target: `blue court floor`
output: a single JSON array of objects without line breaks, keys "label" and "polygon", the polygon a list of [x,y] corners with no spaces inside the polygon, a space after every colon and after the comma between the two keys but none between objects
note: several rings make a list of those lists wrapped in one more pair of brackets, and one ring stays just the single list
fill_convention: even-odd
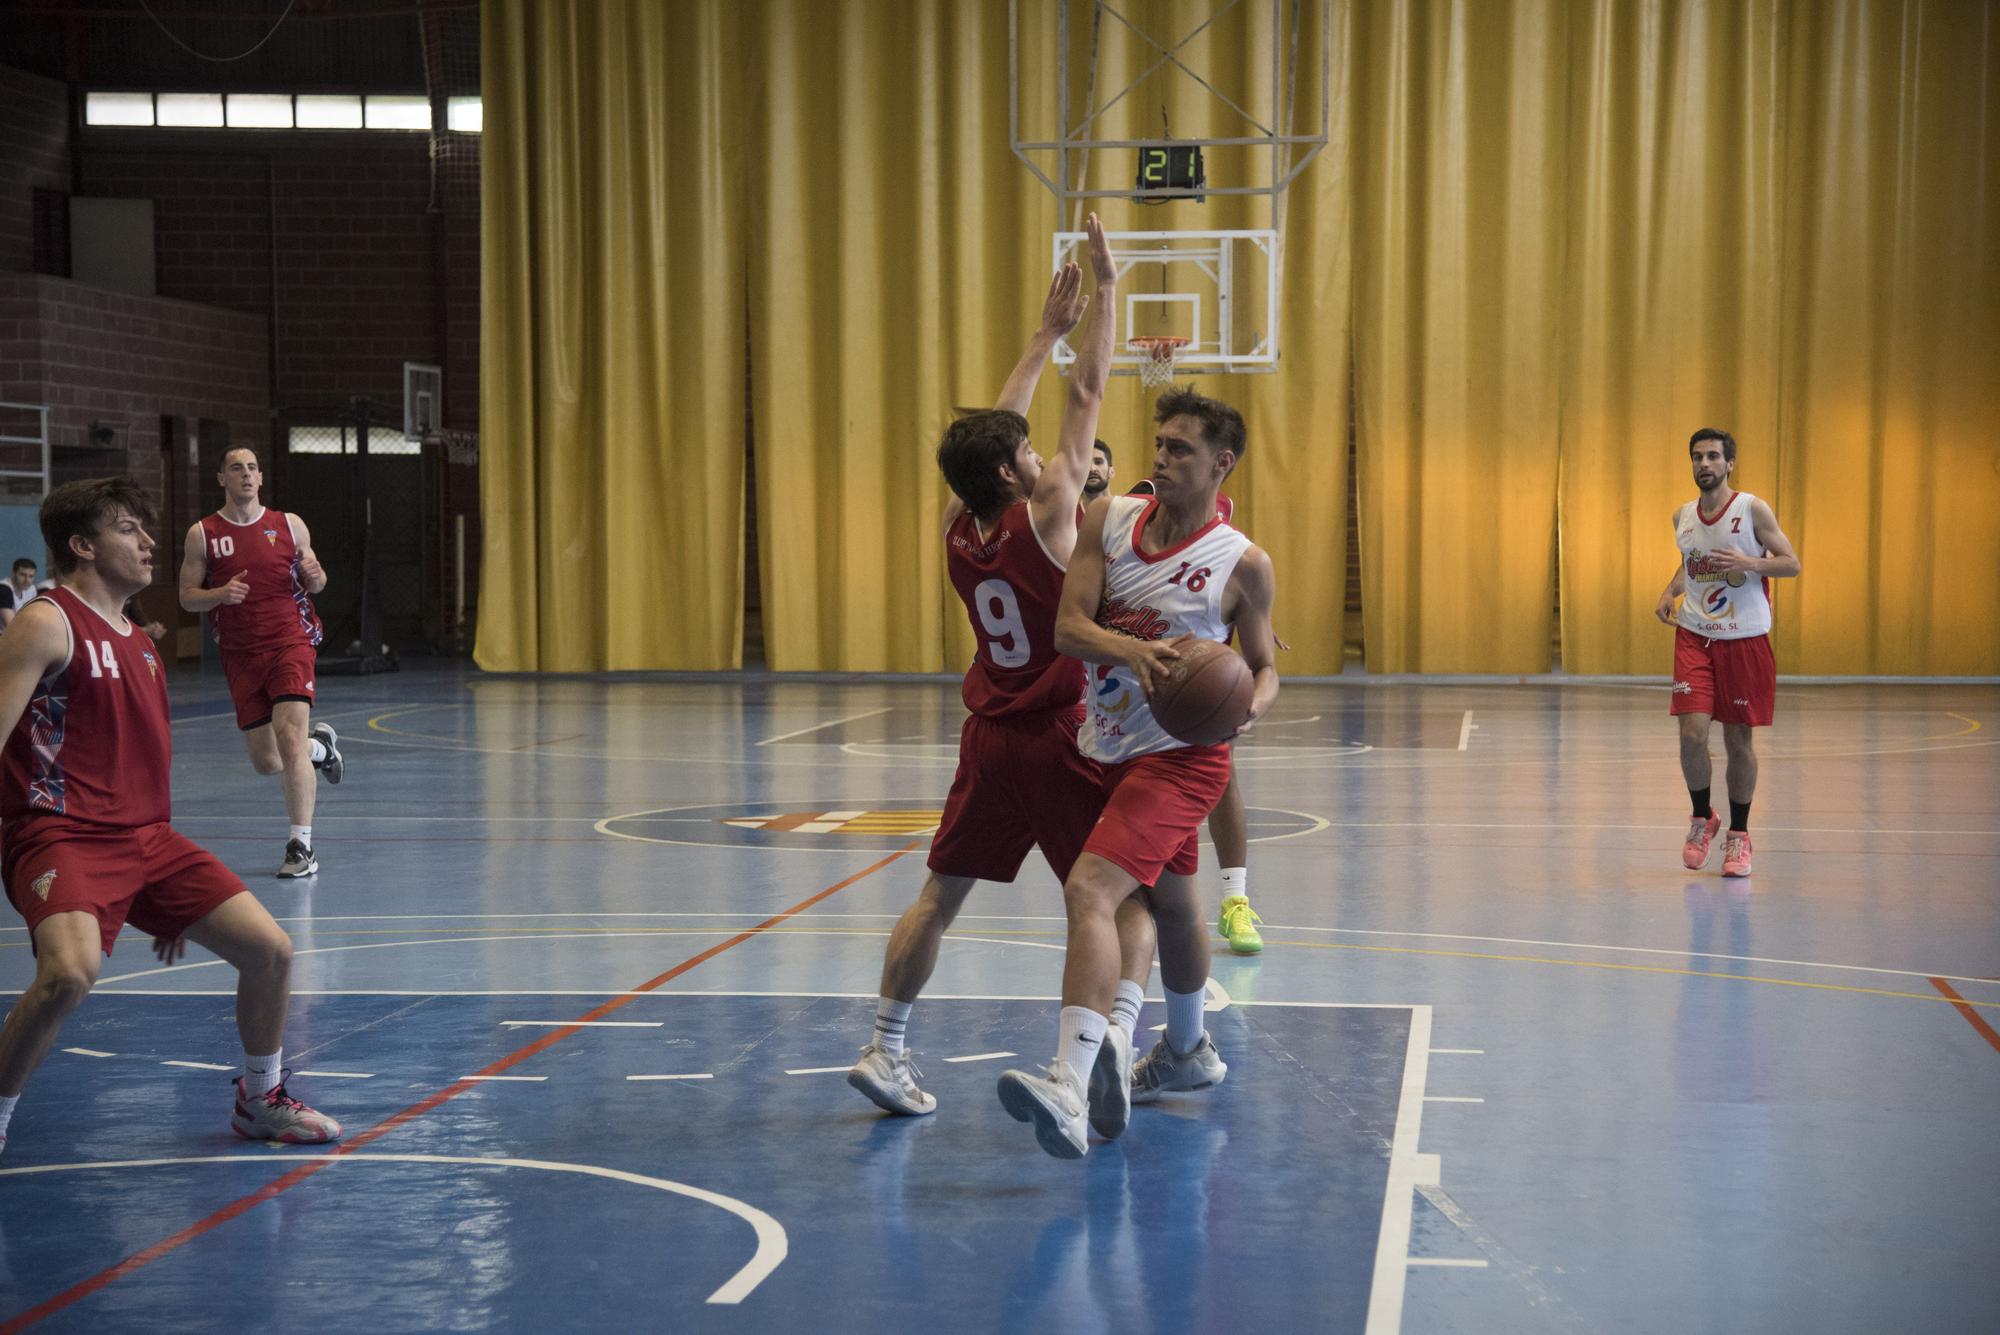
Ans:
[{"label": "blue court floor", "polygon": [[[1295,683],[1237,753],[1252,820],[1251,896],[1265,920],[1263,956],[1216,956],[1208,1020],[1231,1071],[1222,1086],[1136,1110],[1129,1133],[1074,1164],[1049,1159],[993,1096],[1000,1069],[1045,1062],[1053,1048],[1063,929],[1059,891],[1041,860],[973,896],[909,1029],[936,1115],[887,1118],[841,1078],[867,1035],[886,932],[923,880],[924,845],[952,771],[959,712],[956,683],[503,677],[422,664],[397,676],[323,681],[320,716],[341,729],[347,781],[320,790],[317,881],[275,881],[286,829],[277,785],[250,772],[218,678],[176,676],[176,823],[239,871],[295,938],[295,996],[286,1049],[295,1092],[346,1122],[345,1153],[244,1144],[228,1132],[233,975],[204,954],[166,970],[128,933],[22,1100],[0,1168],[0,1330],[221,1330],[273,1321],[311,1330],[1662,1332],[2000,1330],[2000,768],[2000,687],[1782,686],[1777,727],[1761,734],[1754,879],[1680,867],[1686,807],[1663,686]],[[0,990],[17,994],[33,966],[19,923],[0,930]]]}]

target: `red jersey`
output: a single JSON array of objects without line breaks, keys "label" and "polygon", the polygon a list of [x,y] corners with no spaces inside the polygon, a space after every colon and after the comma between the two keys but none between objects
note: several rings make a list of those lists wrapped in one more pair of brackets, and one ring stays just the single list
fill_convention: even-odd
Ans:
[{"label": "red jersey", "polygon": [[0,753],[0,819],[10,823],[28,816],[55,815],[106,826],[136,828],[170,820],[171,733],[164,667],[149,636],[129,621],[122,631],[65,587],[41,595],[67,619],[71,651],[65,661],[42,679]]},{"label": "red jersey", "polygon": [[257,520],[240,525],[218,511],[201,519],[207,570],[205,588],[220,588],[239,572],[247,576],[250,592],[243,604],[215,606],[209,613],[216,643],[232,650],[261,649],[292,642],[319,645],[322,635],[321,623],[298,574],[299,551],[286,513],[267,508]]},{"label": "red jersey", "polygon": [[1035,530],[1027,501],[1018,501],[1008,508],[984,537],[969,511],[955,519],[946,534],[948,576],[968,611],[979,648],[962,684],[963,703],[973,714],[991,718],[1078,708],[1084,692],[1083,664],[1054,650],[1054,629],[1066,568],[1047,552]]}]

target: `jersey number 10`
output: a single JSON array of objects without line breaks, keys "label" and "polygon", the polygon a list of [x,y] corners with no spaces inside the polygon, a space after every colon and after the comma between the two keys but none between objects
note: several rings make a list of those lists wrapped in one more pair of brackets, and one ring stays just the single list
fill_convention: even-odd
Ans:
[{"label": "jersey number 10", "polygon": [[211,539],[209,545],[212,559],[220,559],[233,554],[234,548],[233,536],[226,535]]}]

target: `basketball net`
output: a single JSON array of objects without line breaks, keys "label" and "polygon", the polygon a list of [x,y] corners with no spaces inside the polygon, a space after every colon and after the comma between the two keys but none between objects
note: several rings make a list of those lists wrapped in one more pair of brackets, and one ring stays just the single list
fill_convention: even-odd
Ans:
[{"label": "basketball net", "polygon": [[1139,363],[1139,374],[1143,385],[1148,388],[1161,388],[1173,383],[1176,359],[1190,341],[1186,336],[1136,336],[1127,341],[1133,351],[1145,354],[1146,359]]}]

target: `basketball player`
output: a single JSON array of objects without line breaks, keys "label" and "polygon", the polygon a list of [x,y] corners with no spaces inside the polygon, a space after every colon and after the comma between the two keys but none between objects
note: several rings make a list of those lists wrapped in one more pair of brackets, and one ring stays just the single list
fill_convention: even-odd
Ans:
[{"label": "basketball player", "polygon": [[[1093,437],[1111,356],[1118,270],[1096,216],[1087,223],[1095,299],[1081,296],[1078,266],[1064,265],[1051,284],[1041,323],[992,410],[964,414],[947,429],[937,459],[955,497],[946,510],[943,534],[950,580],[967,609],[979,647],[961,689],[969,715],[962,727],[959,764],[929,856],[930,877],[893,932],[884,959],[874,1036],[849,1074],[849,1084],[889,1112],[920,1116],[936,1109],[935,1097],[919,1088],[905,1045],[908,1015],[935,967],[942,938],[976,880],[1012,882],[1031,845],[1038,845],[1060,879],[1068,874],[1102,803],[1098,766],[1079,755],[1075,739],[1083,718],[1084,667],[1054,648],[1054,621],[1079,523],[1078,499],[1091,465]],[[1076,325],[1087,304],[1091,309],[1069,386],[1057,451],[1046,467],[1032,448],[1024,415],[1049,350]]]},{"label": "basketball player", "polygon": [[1112,448],[1100,439],[1093,442],[1090,467],[1085,479],[1082,494],[1082,501],[1086,506],[1104,495],[1115,475],[1115,466]]},{"label": "basketball player", "polygon": [[[1209,818],[1208,829],[1220,869],[1221,897],[1216,930],[1235,954],[1259,954],[1264,946],[1256,925],[1262,921],[1251,906],[1247,893],[1248,842],[1246,809],[1240,782],[1232,764],[1228,784]],[[1225,524],[1233,524],[1233,498],[1219,494],[1217,498],[1218,513]],[[1131,495],[1152,495],[1152,483],[1144,478],[1133,487]],[[1288,647],[1274,635],[1274,642],[1282,649]],[[1111,473],[1107,448],[1107,486]]]},{"label": "basketball player", "polygon": [[327,576],[312,550],[310,533],[300,517],[268,509],[260,502],[262,478],[255,451],[241,446],[225,452],[217,478],[225,493],[224,507],[190,527],[186,535],[179,580],[181,606],[191,612],[209,611],[236,714],[254,770],[261,775],[280,775],[291,828],[277,877],[298,879],[318,871],[311,825],[316,796],[315,770],[337,785],[345,766],[331,725],[311,723],[317,646],[323,633],[310,597],[326,587]]},{"label": "basketball player", "polygon": [[148,640],[119,609],[152,580],[151,508],[146,496],[123,477],[67,483],[48,494],[39,518],[59,578],[57,587],[25,605],[0,641],[0,880],[31,933],[37,974],[0,1029],[0,1147],[24,1084],[45,1056],[65,1018],[88,994],[125,921],[154,937],[157,957],[171,964],[193,940],[238,970],[237,1025],[245,1054],[230,1125],[240,1137],[296,1143],[331,1142],[341,1126],[286,1094],[280,1062],[293,945],[235,874],[169,826],[171,738],[164,668]]},{"label": "basketball player", "polygon": [[[1217,515],[1217,490],[1245,452],[1245,425],[1234,408],[1177,388],[1159,397],[1153,497],[1125,496],[1100,501],[1086,513],[1067,574],[1056,624],[1056,647],[1093,665],[1088,721],[1077,738],[1084,754],[1105,764],[1106,805],[1065,883],[1068,936],[1057,1056],[1041,1075],[1009,1070],[998,1081],[1001,1103],[1016,1120],[1034,1122],[1039,1143],[1056,1158],[1081,1158],[1087,1149],[1086,1114],[1098,1112],[1100,1051],[1109,1043],[1118,1091],[1141,1103],[1165,1091],[1207,1088],[1227,1073],[1202,1020],[1210,948],[1193,876],[1198,868],[1198,830],[1224,791],[1230,768],[1227,743],[1189,747],[1167,734],[1152,717],[1149,699],[1183,646],[1196,637],[1224,641],[1233,625],[1254,678],[1251,721],[1268,710],[1279,690],[1271,622],[1274,576],[1270,559]],[[1133,958],[1122,958],[1117,916],[1142,885],[1154,920],[1168,1011],[1166,1035],[1137,1067],[1130,1066],[1131,1033],[1108,1017],[1126,984],[1143,984]]]},{"label": "basketball player", "polygon": [[1769,579],[1798,576],[1802,565],[1765,501],[1731,487],[1737,444],[1727,431],[1705,428],[1693,434],[1688,448],[1699,497],[1676,510],[1673,521],[1680,561],[1655,610],[1661,622],[1676,626],[1672,712],[1679,720],[1681,766],[1694,808],[1682,858],[1687,869],[1703,868],[1720,821],[1711,804],[1711,764],[1708,746],[1711,720],[1723,723],[1730,813],[1722,870],[1725,877],[1748,877],[1753,869],[1748,820],[1758,774],[1752,729],[1772,723],[1776,670],[1768,637],[1772,622]]}]

